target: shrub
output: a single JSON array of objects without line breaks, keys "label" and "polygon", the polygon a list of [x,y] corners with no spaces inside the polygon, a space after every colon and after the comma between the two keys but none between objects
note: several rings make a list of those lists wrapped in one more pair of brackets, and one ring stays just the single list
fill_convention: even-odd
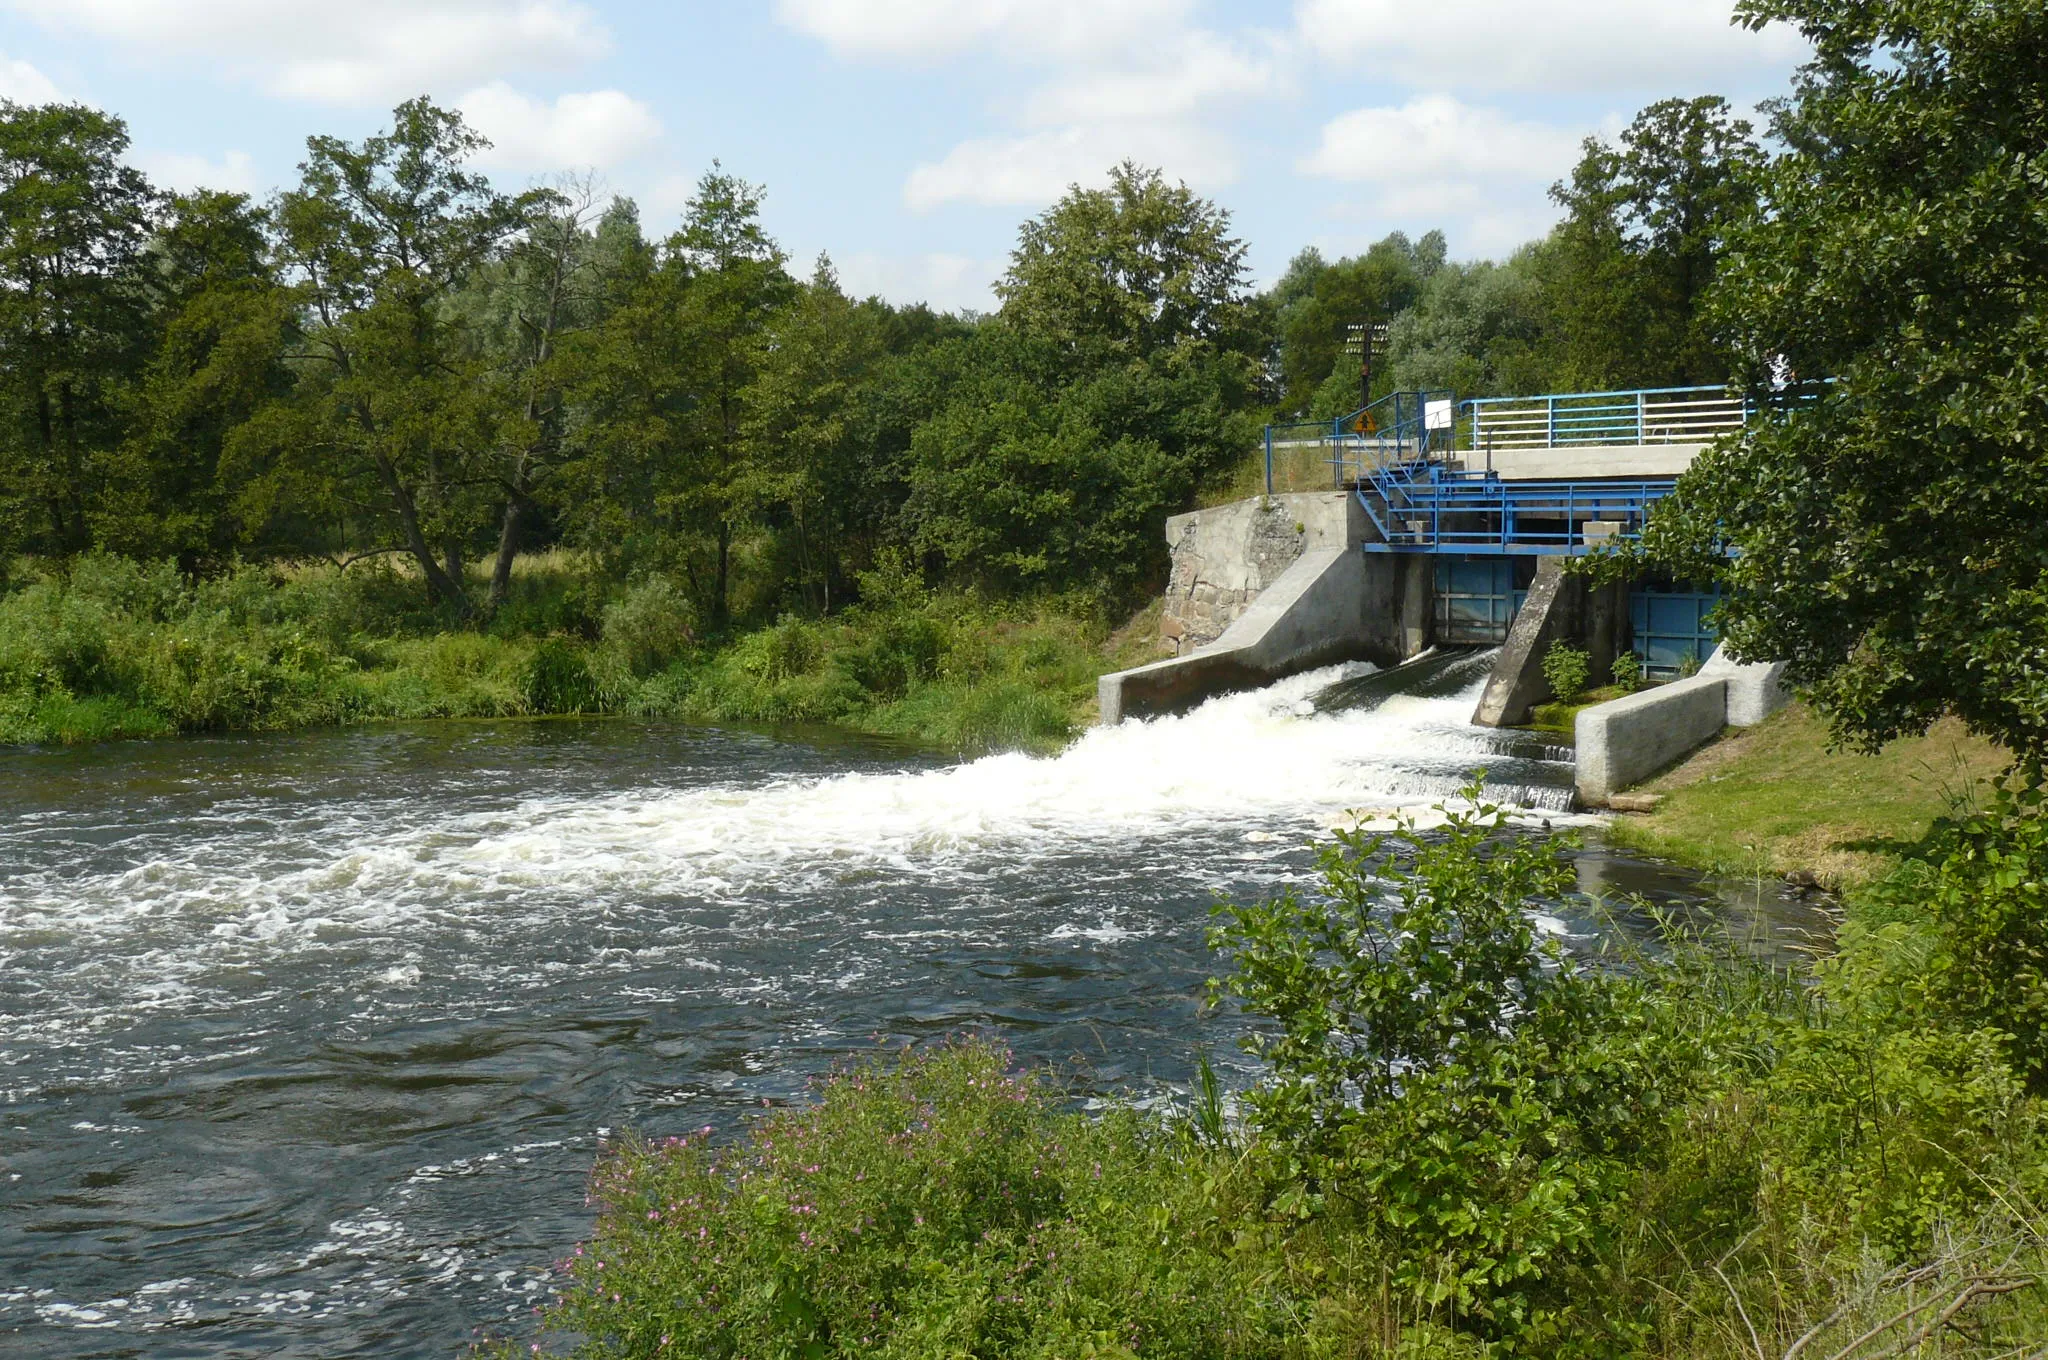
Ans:
[{"label": "shrub", "polygon": [[584,650],[567,638],[551,637],[542,640],[535,648],[525,670],[524,695],[529,711],[542,714],[576,714],[599,711],[602,707],[598,688],[587,665]]},{"label": "shrub", "polygon": [[599,649],[609,662],[634,678],[643,678],[663,670],[685,653],[692,644],[696,615],[688,596],[672,580],[661,576],[646,576],[628,585],[603,609]]},{"label": "shrub", "polygon": [[1553,642],[1543,658],[1542,669],[1546,681],[1558,701],[1565,703],[1572,703],[1587,689],[1591,674],[1590,657],[1584,650],[1560,641]]},{"label": "shrub", "polygon": [[1644,680],[1643,663],[1632,651],[1623,651],[1615,657],[1611,670],[1611,684],[1624,695],[1635,693],[1640,689]]},{"label": "shrub", "polygon": [[1668,1086],[1683,1069],[1642,984],[1586,970],[1535,936],[1530,911],[1573,888],[1574,872],[1561,844],[1509,834],[1505,813],[1470,787],[1471,810],[1446,807],[1444,827],[1425,833],[1405,817],[1391,833],[1341,832],[1318,852],[1321,895],[1219,907],[1210,942],[1236,965],[1213,989],[1271,1023],[1245,1039],[1269,1071],[1246,1100],[1289,1203],[1303,1213],[1344,1212],[1385,1248],[1389,1280],[1422,1308],[1448,1307],[1494,1338],[1571,1350],[1563,1324],[1573,1284],[1599,1260],[1607,1211],[1627,1184],[1631,1163],[1656,1147]]},{"label": "shrub", "polygon": [[1232,1260],[1229,1231],[1216,1220],[1215,1176],[1204,1178],[1187,1143],[1127,1109],[1093,1120],[1061,1112],[1058,1094],[1040,1079],[1009,1073],[1001,1050],[972,1042],[907,1055],[896,1065],[868,1061],[825,1082],[814,1106],[762,1119],[738,1146],[715,1148],[702,1135],[626,1143],[600,1163],[593,1181],[599,1212],[594,1238],[570,1260],[564,1298],[549,1323],[583,1335],[590,1356],[708,1355],[949,1357],[1185,1357],[1272,1354],[1274,1319]]},{"label": "shrub", "polygon": [[1872,889],[1862,915],[1882,915],[1916,930],[1924,946],[1911,972],[1911,986],[1937,1018],[1964,1029],[1991,1028],[2009,1035],[2009,1051],[2022,1076],[2036,1094],[2048,1093],[2048,819],[2043,819],[2044,790],[2040,773],[2015,772],[1995,779],[1990,805],[1981,811],[1936,823],[1916,860]]}]

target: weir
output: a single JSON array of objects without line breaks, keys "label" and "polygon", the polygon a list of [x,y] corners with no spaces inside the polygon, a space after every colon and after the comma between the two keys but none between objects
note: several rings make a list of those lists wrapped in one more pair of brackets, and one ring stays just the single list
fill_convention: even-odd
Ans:
[{"label": "weir", "polygon": [[1755,722],[1784,701],[1780,667],[1739,667],[1720,655],[1711,617],[1718,596],[1683,583],[1644,578],[1599,586],[1563,569],[1567,560],[1639,536],[1651,511],[1703,447],[1762,414],[1748,397],[1719,388],[1677,388],[1457,401],[1450,392],[1399,392],[1333,421],[1268,427],[1264,441],[1266,495],[1171,518],[1166,529],[1173,560],[1161,632],[1178,655],[1098,680],[1101,722],[1180,712],[1216,694],[1267,684],[1311,667],[1355,659],[1395,667],[1442,645],[1477,644],[1499,647],[1469,720],[1480,727],[1514,728],[1552,696],[1541,662],[1559,642],[1585,649],[1595,685],[1605,681],[1617,657],[1632,655],[1645,678],[1672,682],[1580,717],[1578,797],[1595,805],[1731,725]]}]

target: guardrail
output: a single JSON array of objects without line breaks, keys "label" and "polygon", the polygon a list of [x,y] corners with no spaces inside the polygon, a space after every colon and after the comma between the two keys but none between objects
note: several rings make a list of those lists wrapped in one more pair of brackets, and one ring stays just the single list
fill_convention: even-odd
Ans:
[{"label": "guardrail", "polygon": [[1556,394],[1523,398],[1481,398],[1464,401],[1460,412],[1469,416],[1469,448],[1474,451],[1559,448],[1592,445],[1657,445],[1706,443],[1747,423],[1754,412],[1750,400],[1723,387],[1701,386],[1592,393]]},{"label": "guardrail", "polygon": [[1365,407],[1330,420],[1270,425],[1265,430],[1266,493],[1284,490],[1341,489],[1404,464],[1450,452],[1455,441],[1455,400],[1450,391],[1408,391],[1392,393]]},{"label": "guardrail", "polygon": [[[1269,425],[1265,432],[1266,491],[1340,489],[1412,463],[1429,462],[1445,454],[1613,446],[1704,445],[1750,422],[1760,410],[1752,398],[1722,386],[1681,387],[1453,400],[1450,392],[1397,392],[1337,419]],[[1814,399],[1822,385],[1809,384],[1773,394],[1765,400],[1770,410],[1794,409]]]}]

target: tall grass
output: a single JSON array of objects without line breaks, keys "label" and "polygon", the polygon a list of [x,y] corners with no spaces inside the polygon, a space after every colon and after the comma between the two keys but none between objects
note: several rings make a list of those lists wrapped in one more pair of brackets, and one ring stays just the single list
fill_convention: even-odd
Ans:
[{"label": "tall grass", "polygon": [[1108,629],[1091,607],[1073,601],[1008,607],[898,586],[871,604],[822,620],[791,616],[714,641],[700,636],[687,592],[665,577],[608,582],[565,554],[549,554],[524,562],[507,602],[486,622],[470,625],[426,607],[418,582],[388,563],[244,567],[214,580],[186,581],[171,566],[103,556],[81,558],[60,571],[13,568],[0,601],[0,742],[70,742],[203,731],[259,730],[383,720],[609,713],[768,725],[830,723],[964,751],[1057,748],[1088,718],[1095,675],[1118,662],[1104,650]]}]

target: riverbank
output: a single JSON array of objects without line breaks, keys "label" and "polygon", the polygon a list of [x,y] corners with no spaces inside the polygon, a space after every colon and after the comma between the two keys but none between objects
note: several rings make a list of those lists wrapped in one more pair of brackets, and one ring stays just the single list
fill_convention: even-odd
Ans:
[{"label": "riverbank", "polygon": [[1662,796],[1653,813],[1616,815],[1605,836],[1613,844],[1711,871],[1736,875],[1810,875],[1821,886],[1838,889],[1869,882],[1925,837],[1936,819],[1983,805],[1990,778],[2008,765],[2009,757],[1953,720],[1942,721],[1926,736],[1895,741],[1875,756],[1828,750],[1826,725],[1804,705],[1794,704],[1753,728],[1732,730],[1635,791]]},{"label": "riverbank", "polygon": [[79,559],[64,574],[30,573],[0,598],[0,744],[61,744],[206,732],[272,731],[377,721],[608,714],[761,724],[826,724],[962,752],[1057,749],[1091,720],[1097,674],[1154,658],[1156,631],[1138,624],[1114,631],[1098,609],[1067,599],[1009,603],[926,591],[904,580],[877,580],[869,602],[824,618],[791,617],[712,633],[699,629],[688,597],[665,577],[608,583],[561,554],[528,561],[503,606],[487,621],[460,624],[423,607],[418,582],[383,565],[250,567],[194,583],[166,565],[109,557]]}]

